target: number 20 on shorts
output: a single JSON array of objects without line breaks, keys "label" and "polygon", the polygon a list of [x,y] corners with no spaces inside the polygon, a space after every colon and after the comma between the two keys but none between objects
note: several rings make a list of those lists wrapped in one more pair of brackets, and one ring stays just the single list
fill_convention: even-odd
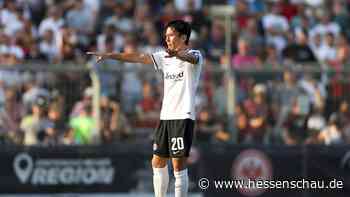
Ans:
[{"label": "number 20 on shorts", "polygon": [[172,151],[183,150],[184,148],[184,144],[183,137],[175,137],[171,138],[171,145],[172,143],[171,147]]}]

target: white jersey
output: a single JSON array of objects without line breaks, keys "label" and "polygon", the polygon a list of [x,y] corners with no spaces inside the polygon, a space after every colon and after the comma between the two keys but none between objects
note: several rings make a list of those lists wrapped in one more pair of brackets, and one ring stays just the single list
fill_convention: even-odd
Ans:
[{"label": "white jersey", "polygon": [[198,86],[200,75],[201,70],[203,62],[203,58],[199,50],[188,50],[188,53],[191,53],[197,56],[199,62],[195,65],[185,61],[183,61],[175,57],[167,58],[164,56],[168,56],[167,52],[163,51],[157,52],[151,55],[154,64],[155,70],[163,72],[164,86],[164,95],[163,99],[161,112],[160,117],[161,120],[166,120],[185,119],[189,118],[195,121],[195,96],[196,90]]}]

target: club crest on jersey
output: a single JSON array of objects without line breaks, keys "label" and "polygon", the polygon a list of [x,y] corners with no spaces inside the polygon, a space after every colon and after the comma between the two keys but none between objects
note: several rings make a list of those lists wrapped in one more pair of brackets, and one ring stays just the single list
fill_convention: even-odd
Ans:
[{"label": "club crest on jersey", "polygon": [[169,80],[179,81],[183,79],[184,75],[184,71],[183,71],[179,73],[170,73],[166,72],[165,79],[167,80],[171,79]]}]

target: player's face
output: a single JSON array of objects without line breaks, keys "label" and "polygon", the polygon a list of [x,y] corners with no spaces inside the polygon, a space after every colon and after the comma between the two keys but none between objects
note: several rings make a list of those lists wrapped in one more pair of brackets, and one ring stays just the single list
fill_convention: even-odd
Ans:
[{"label": "player's face", "polygon": [[180,36],[178,32],[176,32],[174,28],[168,27],[165,34],[165,39],[167,46],[169,50],[176,50],[178,49],[180,45],[184,44],[184,39]]}]

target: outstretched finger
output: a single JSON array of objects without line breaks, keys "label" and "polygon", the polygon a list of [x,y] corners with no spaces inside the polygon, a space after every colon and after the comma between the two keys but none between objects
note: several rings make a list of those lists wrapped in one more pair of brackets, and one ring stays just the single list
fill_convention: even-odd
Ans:
[{"label": "outstretched finger", "polygon": [[90,55],[99,55],[95,52],[88,52],[85,54]]}]

